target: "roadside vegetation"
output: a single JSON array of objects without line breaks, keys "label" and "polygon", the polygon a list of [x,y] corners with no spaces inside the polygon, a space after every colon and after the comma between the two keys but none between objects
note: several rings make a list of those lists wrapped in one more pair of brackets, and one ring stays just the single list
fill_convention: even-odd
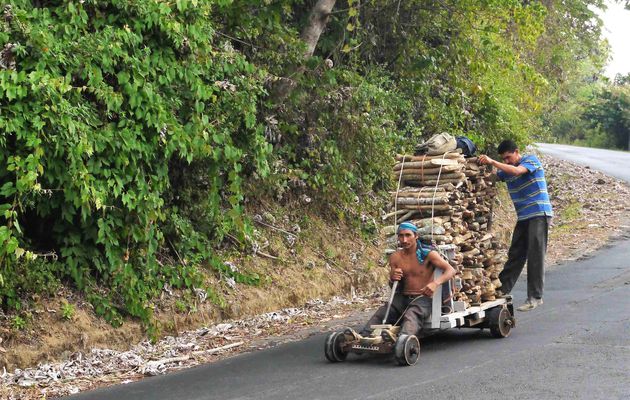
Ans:
[{"label": "roadside vegetation", "polygon": [[[292,216],[281,224],[284,230],[309,226],[309,207],[329,226],[344,225],[365,244],[375,238],[378,214],[390,182],[391,159],[396,152],[410,151],[424,138],[443,131],[472,138],[481,150],[490,150],[504,137],[524,144],[556,135],[573,141],[576,137],[557,128],[564,119],[585,127],[610,108],[603,101],[588,107],[570,100],[586,83],[599,82],[607,51],[593,7],[602,6],[599,0],[559,2],[555,1],[381,0],[374,1],[288,0],[145,1],[133,0],[48,2],[16,0],[6,4],[0,26],[0,131],[0,305],[14,329],[25,329],[30,317],[28,304],[37,296],[53,296],[62,285],[79,293],[107,321],[117,327],[127,318],[139,320],[153,337],[159,335],[155,304],[166,289],[185,292],[175,308],[190,313],[201,295],[227,314],[231,310],[222,293],[239,285],[273,289],[266,270],[233,267],[227,260],[235,254],[296,257],[294,253],[269,252],[255,225],[262,221],[274,225],[263,213],[272,208],[275,217]],[[328,243],[312,244],[331,269],[345,269],[337,250]],[[609,90],[611,101],[622,98],[613,94],[627,86],[625,81],[617,85],[600,84],[602,94]],[[76,319],[76,310],[66,303],[60,311],[65,321]],[[591,132],[609,132],[603,117]],[[313,280],[324,275],[307,269]],[[309,247],[308,236],[298,246]],[[627,102],[620,112],[627,115]]]},{"label": "roadside vegetation", "polygon": [[577,223],[578,219],[581,217],[582,203],[575,199],[571,199],[569,204],[564,207],[561,211],[557,219],[561,222],[555,225],[555,234],[560,234],[566,232],[573,231],[578,228]]},{"label": "roadside vegetation", "polygon": [[554,120],[550,120],[552,137],[560,142],[585,146],[611,149],[630,150],[630,74],[623,76],[619,75],[610,83],[607,79],[596,80],[590,79],[582,86],[575,89],[571,95],[567,97],[567,104]]}]

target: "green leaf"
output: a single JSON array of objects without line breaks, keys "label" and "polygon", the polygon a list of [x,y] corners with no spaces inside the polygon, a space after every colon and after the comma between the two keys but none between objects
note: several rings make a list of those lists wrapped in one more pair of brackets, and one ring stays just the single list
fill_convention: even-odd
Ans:
[{"label": "green leaf", "polygon": [[129,73],[125,72],[126,71],[122,71],[117,74],[117,79],[119,84],[122,85],[123,85],[129,82],[130,77]]},{"label": "green leaf", "polygon": [[[0,244],[1,244],[7,241],[11,234],[9,228],[6,226],[2,225],[1,227],[0,225]],[[8,253],[6,250],[5,251],[5,253]]]},{"label": "green leaf", "polygon": [[5,197],[11,197],[14,193],[15,195],[16,190],[14,185],[13,182],[6,182],[0,189],[0,195],[4,196]]},{"label": "green leaf", "polygon": [[4,250],[6,254],[10,254],[15,252],[19,245],[17,239],[13,237],[11,237],[5,242],[4,246]]}]

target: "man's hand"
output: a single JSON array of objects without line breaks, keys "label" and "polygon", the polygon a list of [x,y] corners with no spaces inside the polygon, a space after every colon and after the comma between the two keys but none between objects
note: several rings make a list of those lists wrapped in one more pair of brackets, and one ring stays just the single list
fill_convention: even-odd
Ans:
[{"label": "man's hand", "polygon": [[496,161],[486,155],[480,155],[478,159],[478,163],[485,165],[494,165],[492,164]]},{"label": "man's hand", "polygon": [[400,281],[403,275],[403,272],[401,268],[395,268],[390,275],[390,279],[393,281]]},{"label": "man's hand", "polygon": [[437,287],[437,283],[434,281],[432,281],[423,288],[420,290],[421,294],[428,297],[432,297]]}]

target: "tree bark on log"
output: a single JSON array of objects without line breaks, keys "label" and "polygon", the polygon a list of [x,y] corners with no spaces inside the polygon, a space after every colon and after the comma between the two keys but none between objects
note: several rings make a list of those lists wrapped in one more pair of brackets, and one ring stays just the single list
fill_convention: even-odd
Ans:
[{"label": "tree bark on log", "polygon": [[[415,178],[419,180],[437,180],[438,176],[442,179],[463,179],[466,177],[464,173],[458,172],[450,172],[439,174],[421,174],[419,170],[411,170],[409,171],[403,171],[402,174],[404,180],[407,181],[411,177]],[[393,177],[400,176],[400,173],[395,173]]]},{"label": "tree bark on log", "polygon": [[449,204],[448,199],[439,197],[434,198],[410,198],[398,198],[396,204],[401,205],[418,205],[445,204]]},{"label": "tree bark on log", "polygon": [[[421,166],[417,167],[412,165],[410,166],[406,164],[404,166],[404,170],[402,167],[402,164],[397,164],[393,170],[395,174],[399,174],[402,168],[404,172],[413,171],[417,171],[418,173],[431,174],[436,174],[440,173],[454,172],[458,172],[462,171],[461,165],[447,165],[440,168],[438,167],[424,168]],[[468,170],[464,170],[464,173],[469,174]]]},{"label": "tree bark on log", "polygon": [[424,161],[435,159],[461,159],[461,161],[465,161],[463,155],[459,152],[450,152],[445,154],[429,156],[430,155],[421,155],[417,156],[405,155],[399,155],[401,154],[396,155],[396,161],[401,162],[404,160],[405,162]]},{"label": "tree bark on log", "polygon": [[451,179],[441,179],[438,181],[434,179],[428,180],[412,179],[403,178],[404,182],[408,184],[427,185],[434,185],[437,183],[443,184],[444,183],[457,183],[462,182],[465,180],[463,178]]},{"label": "tree bark on log", "polygon": [[[437,188],[421,187],[404,186],[398,191],[400,197],[400,193],[413,193],[414,195],[417,193],[433,193],[434,191],[439,192],[451,192],[456,188],[453,186],[448,186],[444,185],[446,186],[441,186]],[[393,191],[389,193],[396,195],[397,192]]]},{"label": "tree bark on log", "polygon": [[452,211],[453,207],[449,205],[445,204],[441,204],[443,205],[436,205],[432,207],[431,205],[401,205],[401,208],[412,210],[425,211],[431,211],[432,209],[436,211]]},{"label": "tree bark on log", "polygon": [[408,211],[410,210],[404,210],[407,211],[405,214],[398,219],[397,219],[396,223],[398,224],[407,220],[413,216],[414,215],[418,213],[418,212],[414,210]]},{"label": "tree bark on log", "polygon": [[461,197],[456,193],[448,193],[443,191],[439,191],[435,192],[427,190],[422,192],[407,192],[409,191],[402,192],[402,191],[397,194],[394,192],[390,194],[393,201],[396,198],[431,198],[435,195],[437,197],[443,197],[453,199],[458,199]]},{"label": "tree bark on log", "polygon": [[429,159],[431,160],[419,161],[415,161],[403,164],[404,163],[399,163],[394,166],[394,170],[397,170],[411,168],[435,168],[441,166],[457,166],[461,168],[463,165],[456,159]]}]

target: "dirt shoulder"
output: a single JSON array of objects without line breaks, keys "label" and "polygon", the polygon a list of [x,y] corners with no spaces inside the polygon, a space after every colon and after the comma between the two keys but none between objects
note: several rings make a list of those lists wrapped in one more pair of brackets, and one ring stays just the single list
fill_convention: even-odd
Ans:
[{"label": "dirt shoulder", "polygon": [[[29,360],[40,358],[39,365],[22,370],[10,369],[3,374],[0,397],[10,399],[39,399],[64,395],[108,385],[134,381],[141,378],[223,359],[240,353],[255,351],[363,321],[384,300],[386,271],[377,243],[365,241],[359,247],[342,225],[330,228],[316,218],[300,219],[298,229],[289,229],[293,220],[275,221],[273,216],[265,216],[261,221],[276,228],[261,228],[259,236],[266,238],[263,257],[234,257],[235,266],[269,276],[268,284],[255,288],[217,281],[231,305],[229,313],[239,317],[217,320],[217,314],[200,304],[198,310],[182,310],[165,313],[164,320],[172,320],[173,333],[154,344],[142,339],[142,331],[136,323],[126,323],[123,328],[115,329],[99,321],[84,302],[65,291],[42,305],[36,315],[40,325],[33,327],[20,341],[9,327],[1,328],[0,337],[13,339],[0,344],[0,353]],[[549,189],[555,213],[550,232],[547,259],[548,268],[587,256],[630,229],[630,186],[586,167],[541,156],[547,173]],[[492,230],[507,246],[515,219],[511,202],[505,192],[498,197]],[[77,305],[77,312],[70,324],[55,312],[67,300]],[[303,243],[287,246],[285,242],[293,242],[288,232],[311,230],[309,246]],[[58,351],[45,353],[44,346],[57,346]],[[273,236],[279,226],[286,227],[286,233]],[[286,276],[295,276],[292,286],[286,283]],[[46,335],[38,330],[45,326]]]},{"label": "dirt shoulder", "polygon": [[630,229],[630,186],[622,181],[586,167],[548,157],[541,157],[546,169],[550,194],[555,214],[550,231],[547,258],[547,265],[550,269],[559,264],[586,257],[612,240],[619,238]]}]

